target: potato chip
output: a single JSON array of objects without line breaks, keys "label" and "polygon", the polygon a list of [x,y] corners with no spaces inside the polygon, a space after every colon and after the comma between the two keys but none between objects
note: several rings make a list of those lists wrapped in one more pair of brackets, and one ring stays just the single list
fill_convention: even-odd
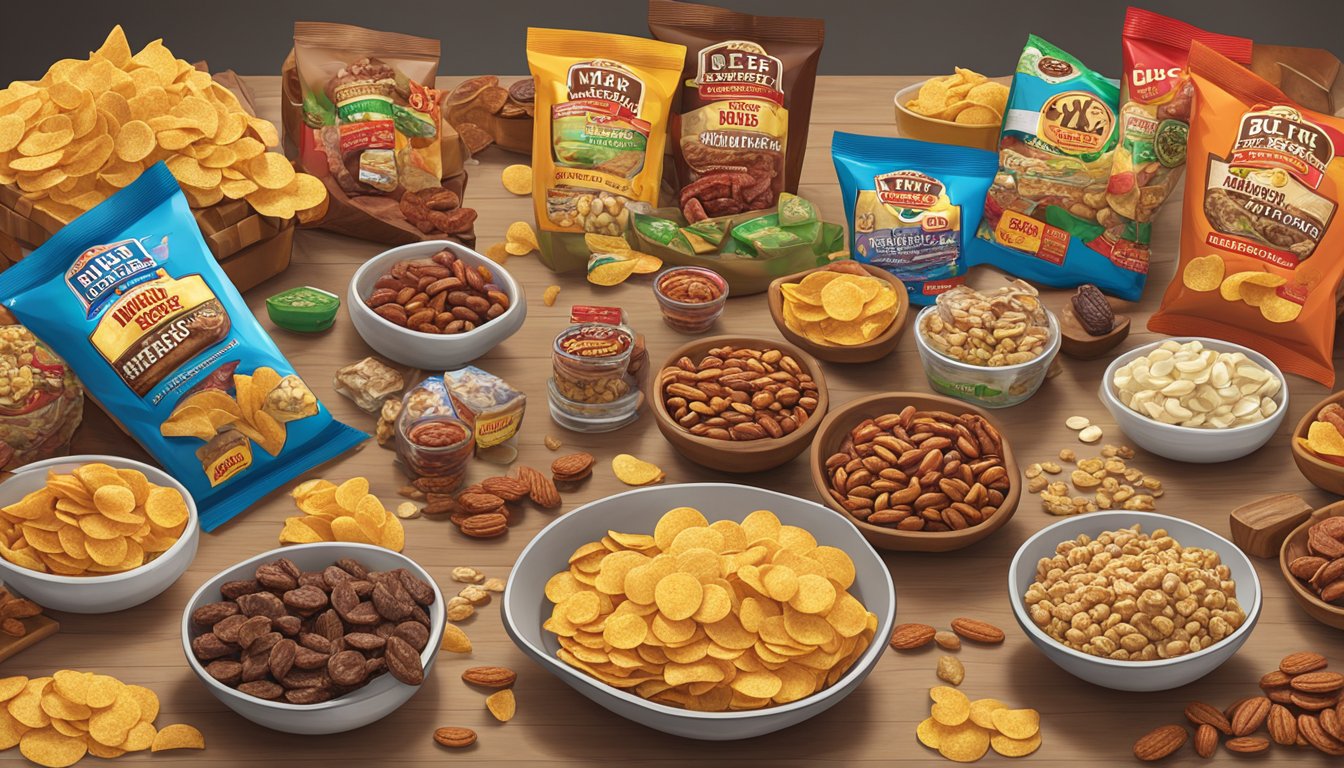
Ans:
[{"label": "potato chip", "polygon": [[638,459],[630,454],[619,454],[612,459],[611,465],[613,472],[618,480],[628,485],[641,486],[657,483],[664,477],[663,471],[655,465]]},{"label": "potato chip", "polygon": [[533,179],[532,169],[528,165],[520,164],[508,165],[503,169],[501,179],[504,188],[509,192],[516,195],[530,195],[532,191]]},{"label": "potato chip", "polygon": [[1186,266],[1182,273],[1182,284],[1193,291],[1206,292],[1218,289],[1224,277],[1225,269],[1225,264],[1222,258],[1214,253],[1205,256],[1194,258]]},{"label": "potato chip", "polygon": [[946,726],[957,726],[967,721],[970,714],[970,703],[965,694],[954,688],[947,686],[937,686],[930,689],[930,696],[935,703],[931,708],[931,716],[938,722]]},{"label": "potato chip", "polygon": [[[1001,121],[1001,114],[986,106],[974,105],[961,110],[956,114],[954,122],[975,125],[998,125]],[[968,101],[963,103],[970,105],[972,103]]]},{"label": "potato chip", "polygon": [[1240,287],[1243,282],[1257,275],[1267,274],[1259,271],[1243,271],[1229,275],[1223,279],[1219,286],[1220,294],[1225,301],[1237,301],[1241,299]]},{"label": "potato chip", "polygon": [[531,225],[527,222],[520,221],[510,224],[506,232],[506,243],[518,244],[527,246],[528,250],[520,254],[510,250],[512,255],[521,255],[539,249],[537,237]]},{"label": "potato chip", "polygon": [[958,762],[975,762],[987,754],[990,744],[990,732],[970,722],[966,722],[958,726],[950,728],[941,735],[938,750],[943,757]]},{"label": "potato chip", "polygon": [[463,654],[471,652],[473,647],[469,638],[463,630],[455,624],[445,623],[440,649],[445,651]]},{"label": "potato chip", "polygon": [[538,248],[524,243],[510,241],[505,243],[503,246],[505,253],[510,256],[526,256]]},{"label": "potato chip", "polygon": [[991,713],[991,719],[996,730],[1003,735],[1012,739],[1023,740],[1028,739],[1038,734],[1040,729],[1040,715],[1035,709],[1004,709],[994,709]]},{"label": "potato chip", "polygon": [[25,689],[30,679],[25,676],[20,675],[0,678],[0,703],[6,702],[15,697]]},{"label": "potato chip", "polygon": [[992,698],[985,698],[971,701],[969,719],[977,725],[987,729],[995,729],[992,719],[992,712],[998,709],[1006,709],[1007,707],[1003,702]]},{"label": "potato chip", "polygon": [[157,752],[175,749],[205,749],[204,737],[199,730],[192,726],[184,724],[172,724],[158,730],[155,735],[150,748],[152,752]]},{"label": "potato chip", "polygon": [[1039,732],[1026,739],[1014,739],[999,733],[990,734],[990,745],[996,753],[1006,757],[1021,757],[1031,754],[1041,746],[1041,736]]},{"label": "potato chip", "polygon": [[636,259],[607,255],[594,255],[589,259],[587,274],[588,281],[593,284],[608,287],[621,283],[632,275],[638,263]]},{"label": "potato chip", "polygon": [[42,728],[24,732],[19,743],[20,752],[27,759],[37,764],[51,768],[63,768],[74,764],[83,758],[87,751],[87,745],[83,738],[63,735],[52,728]]},{"label": "potato chip", "polygon": [[514,717],[516,710],[516,700],[512,688],[506,688],[489,695],[486,699],[486,708],[495,719],[501,722],[507,722]]},{"label": "potato chip", "polygon": [[621,255],[633,251],[625,237],[604,235],[593,233],[586,233],[584,237],[584,242],[592,254],[600,254]]},{"label": "potato chip", "polygon": [[1333,456],[1344,457],[1344,436],[1334,424],[1326,421],[1313,421],[1308,427],[1308,436],[1305,441],[1305,447],[1313,453],[1324,456]]},{"label": "potato chip", "polygon": [[[1263,299],[1259,305],[1260,313],[1266,320],[1276,323],[1285,323],[1295,321],[1303,310],[1303,305],[1285,298],[1276,294],[1271,294]],[[1242,285],[1244,291],[1246,286]]]}]

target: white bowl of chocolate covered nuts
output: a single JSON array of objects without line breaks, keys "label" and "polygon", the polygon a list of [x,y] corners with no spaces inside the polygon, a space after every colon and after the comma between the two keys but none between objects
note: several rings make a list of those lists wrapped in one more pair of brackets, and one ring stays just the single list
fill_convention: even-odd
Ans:
[{"label": "white bowl of chocolate covered nuts", "polygon": [[1267,357],[1251,349],[1230,342],[1198,337],[1177,337],[1132,349],[1116,358],[1106,369],[1098,395],[1120,428],[1143,449],[1165,458],[1194,463],[1215,463],[1241,458],[1259,449],[1275,434],[1287,414],[1288,392],[1281,370]]},{"label": "white bowl of chocolate covered nuts", "polygon": [[438,240],[414,243],[392,248],[368,260],[355,273],[349,285],[347,304],[352,322],[360,336],[377,352],[397,362],[426,370],[439,371],[457,368],[479,358],[522,328],[527,309],[522,287],[505,268],[473,250],[453,241]]}]

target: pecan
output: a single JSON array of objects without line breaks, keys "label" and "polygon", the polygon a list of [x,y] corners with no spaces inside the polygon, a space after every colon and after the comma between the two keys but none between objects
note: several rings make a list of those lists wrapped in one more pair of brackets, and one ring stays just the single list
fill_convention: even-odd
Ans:
[{"label": "pecan", "polygon": [[442,727],[435,730],[433,737],[436,743],[446,747],[457,748],[467,747],[476,742],[477,734],[472,729],[460,727]]},{"label": "pecan", "polygon": [[1101,336],[1110,332],[1114,327],[1115,317],[1108,300],[1096,286],[1091,284],[1081,285],[1071,299],[1071,304],[1074,314],[1086,331],[1093,336]]},{"label": "pecan", "polygon": [[504,688],[513,685],[517,676],[515,672],[507,667],[497,666],[470,667],[462,673],[462,680],[470,684],[488,688]]},{"label": "pecan", "polygon": [[459,527],[462,533],[468,536],[476,538],[488,538],[502,535],[508,531],[508,522],[505,516],[496,512],[472,515],[462,521]]}]

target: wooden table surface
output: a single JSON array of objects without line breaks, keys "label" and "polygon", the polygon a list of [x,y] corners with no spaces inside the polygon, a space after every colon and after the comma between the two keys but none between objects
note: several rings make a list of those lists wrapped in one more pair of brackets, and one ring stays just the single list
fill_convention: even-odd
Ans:
[{"label": "wooden table surface", "polygon": [[[914,739],[915,725],[928,715],[927,689],[935,683],[936,650],[885,654],[865,683],[842,703],[799,727],[748,741],[716,743],[675,738],[632,724],[591,703],[525,658],[504,635],[497,599],[462,625],[476,647],[469,657],[442,652],[423,690],[394,715],[359,731],[327,737],[298,737],[267,730],[230,713],[207,692],[184,662],[179,633],[180,612],[191,593],[216,572],[275,545],[284,518],[297,512],[283,491],[202,540],[196,561],[173,588],[136,609],[103,616],[59,615],[62,632],[0,665],[0,675],[43,675],[68,667],[98,670],[156,690],[164,702],[158,723],[191,722],[206,735],[206,752],[126,755],[120,763],[215,765],[284,764],[408,765],[414,763],[573,765],[622,762],[637,765],[748,763],[775,766],[945,762]],[[1136,737],[1159,724],[1181,722],[1185,703],[1199,698],[1221,707],[1257,691],[1256,681],[1290,651],[1321,650],[1344,668],[1339,632],[1314,622],[1293,603],[1274,561],[1256,562],[1265,597],[1260,623],[1242,650],[1218,671],[1182,690],[1151,694],[1111,692],[1080,681],[1046,660],[1015,625],[1004,583],[1010,558],[1026,537],[1055,520],[1028,494],[1010,524],[972,549],[946,554],[884,554],[898,591],[898,622],[922,622],[944,627],[959,614],[985,619],[1007,630],[1007,642],[998,647],[965,647],[957,654],[967,668],[963,692],[1041,710],[1043,745],[1029,762],[1056,765],[1129,762]],[[630,427],[601,436],[565,432],[550,421],[545,398],[551,342],[574,303],[621,305],[647,340],[653,366],[686,339],[662,324],[647,276],[611,289],[590,286],[581,274],[553,275],[533,257],[512,258],[506,267],[526,288],[529,316],[523,330],[475,363],[529,393],[530,407],[519,436],[519,461],[545,470],[555,455],[542,445],[547,434],[599,458],[593,478],[565,497],[561,512],[626,489],[610,472],[609,458],[624,451],[661,464],[669,482],[726,481],[762,485],[817,501],[804,455],[772,472],[741,476],[707,470],[680,458],[658,433],[647,411]],[[1292,375],[1286,424],[1266,447],[1243,460],[1210,466],[1174,464],[1142,452],[1130,463],[1165,481],[1158,511],[1189,519],[1228,536],[1228,511],[1249,500],[1278,492],[1298,492],[1317,507],[1331,500],[1300,476],[1289,457],[1290,428],[1327,389]],[[287,287],[308,284],[345,296],[348,278],[380,246],[318,231],[299,232],[289,272],[247,293],[248,303],[300,373],[339,419],[371,431],[375,421],[331,389],[336,368],[372,353],[355,332],[343,308],[333,331],[312,337],[278,330],[265,315],[263,299]],[[891,95],[913,77],[819,77],[801,189],[830,222],[844,219],[828,145],[834,129],[895,136]],[[1023,465],[1052,458],[1063,447],[1087,450],[1063,424],[1066,417],[1080,413],[1107,430],[1103,442],[1124,442],[1095,394],[1107,360],[1083,362],[1061,357],[1064,370],[1026,404],[994,413]],[[506,537],[484,541],[464,539],[446,520],[407,520],[407,555],[426,567],[452,595],[451,567],[467,564],[504,577],[519,551],[553,516],[529,507]],[[472,167],[466,202],[480,212],[476,228],[481,249],[501,239],[509,222],[533,219],[530,201],[502,189],[499,169],[528,159],[492,148]],[[870,392],[928,389],[909,328],[894,354],[870,365],[826,365],[833,408]],[[1174,270],[1181,203],[1173,199],[1156,222],[1150,287],[1137,308],[1127,348],[1155,339],[1144,328]],[[337,481],[363,474],[389,506],[403,481],[389,453],[371,441],[314,473]],[[492,721],[479,694],[459,681],[463,668],[496,663],[517,669],[518,715],[506,725]],[[732,299],[714,332],[777,336],[762,295]],[[78,453],[109,453],[146,458],[92,406],[74,445]],[[448,752],[431,741],[432,730],[445,724],[475,728],[480,740],[470,750]],[[279,121],[278,77],[248,78],[264,116]],[[1268,761],[1327,765],[1315,751],[1273,749]],[[552,282],[563,287],[555,307],[542,305],[541,291]],[[972,275],[974,285],[994,285],[1002,276],[988,269]],[[498,467],[476,461],[469,480],[497,473]],[[1199,762],[1188,746],[1172,765]],[[986,762],[1005,762],[991,751]]]}]

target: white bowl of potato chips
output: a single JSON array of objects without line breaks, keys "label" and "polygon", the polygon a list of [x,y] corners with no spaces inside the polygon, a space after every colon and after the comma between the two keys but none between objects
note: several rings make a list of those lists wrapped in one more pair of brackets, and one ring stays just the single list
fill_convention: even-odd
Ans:
[{"label": "white bowl of potato chips", "polygon": [[895,110],[897,126],[903,137],[924,141],[953,144],[989,150],[997,150],[999,134],[1008,94],[1008,87],[969,70],[957,68],[953,75],[937,77],[903,88],[895,95]]},{"label": "white bowl of potato chips", "polygon": [[884,562],[846,518],[816,503],[766,490],[734,484],[697,483],[636,489],[587,504],[547,525],[523,550],[508,581],[503,608],[506,631],[521,650],[588,699],[621,716],[657,730],[687,738],[721,740],[751,738],[794,726],[838,704],[862,682],[881,656],[895,620],[895,590]]},{"label": "white bowl of potato chips", "polygon": [[49,459],[24,466],[0,486],[0,576],[19,593],[49,609],[78,613],[113,613],[144,603],[171,587],[193,561],[199,541],[198,509],[184,486],[160,469],[135,461],[113,456],[82,455]]}]

